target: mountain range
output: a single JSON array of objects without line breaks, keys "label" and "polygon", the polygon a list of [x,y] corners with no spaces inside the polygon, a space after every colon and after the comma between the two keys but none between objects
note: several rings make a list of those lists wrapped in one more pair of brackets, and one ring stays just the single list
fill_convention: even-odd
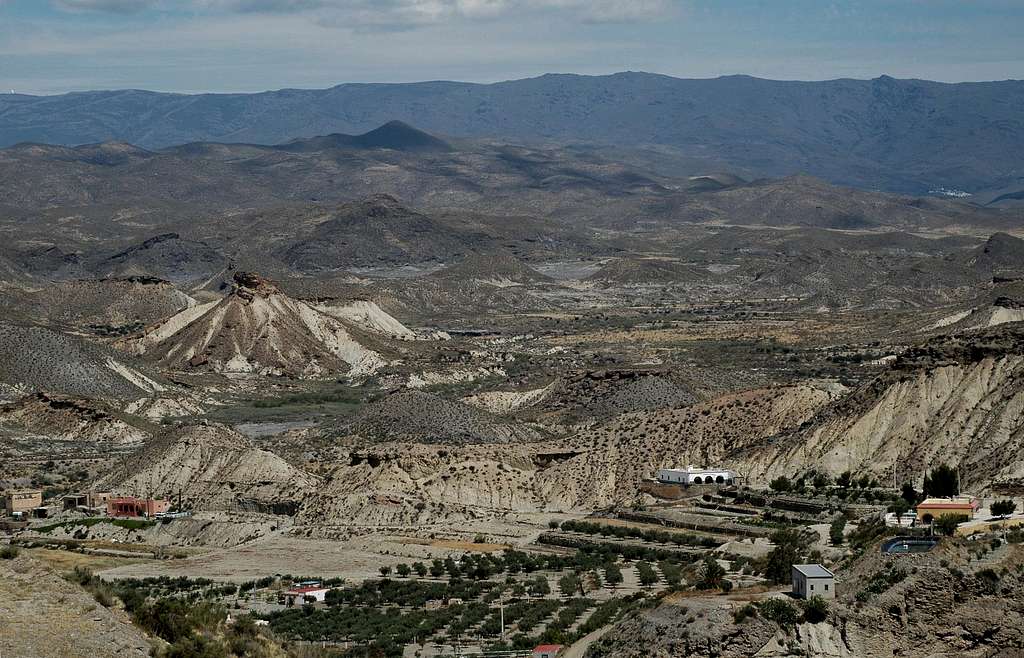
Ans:
[{"label": "mountain range", "polygon": [[986,201],[1019,201],[1024,181],[1019,155],[1024,149],[1024,80],[952,84],[915,80],[899,80],[886,76],[870,80],[842,79],[816,82],[774,81],[739,75],[709,79],[683,79],[645,73],[629,72],[603,76],[553,74],[491,84],[432,82],[396,84],[344,84],[321,90],[289,89],[252,94],[171,94],[134,90],[100,91],[40,97],[15,94],[0,96],[0,146],[32,141],[66,146],[121,140],[149,149],[202,141],[283,144],[297,138],[366,131],[396,118],[430,132],[457,138],[498,138],[523,142],[549,141],[644,147],[664,167],[674,174],[726,170],[748,177],[783,176],[803,172],[840,184],[908,193],[975,193]]}]

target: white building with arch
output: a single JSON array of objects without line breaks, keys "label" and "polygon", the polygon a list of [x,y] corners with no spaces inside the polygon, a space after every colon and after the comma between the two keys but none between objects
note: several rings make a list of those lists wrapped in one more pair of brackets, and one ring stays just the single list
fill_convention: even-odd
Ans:
[{"label": "white building with arch", "polygon": [[684,469],[660,469],[657,474],[657,480],[663,483],[691,485],[698,484],[733,484],[737,478],[737,474],[729,469],[719,468],[704,468],[691,465]]}]

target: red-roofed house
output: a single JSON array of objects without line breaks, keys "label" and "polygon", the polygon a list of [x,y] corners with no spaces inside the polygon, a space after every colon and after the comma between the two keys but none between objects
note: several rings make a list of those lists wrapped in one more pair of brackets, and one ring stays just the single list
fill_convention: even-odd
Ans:
[{"label": "red-roofed house", "polygon": [[538,645],[533,651],[532,658],[555,658],[563,650],[563,645],[551,644],[546,645]]},{"label": "red-roofed house", "polygon": [[316,585],[307,585],[295,586],[290,588],[284,592],[284,597],[287,605],[302,605],[310,601],[306,597],[310,597],[317,602],[324,602],[327,592],[331,589],[318,584]]}]

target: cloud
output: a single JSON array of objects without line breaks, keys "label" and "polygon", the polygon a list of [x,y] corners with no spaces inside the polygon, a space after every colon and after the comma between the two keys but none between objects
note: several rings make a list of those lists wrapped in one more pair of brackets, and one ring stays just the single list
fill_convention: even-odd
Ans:
[{"label": "cloud", "polygon": [[361,31],[386,30],[406,30],[456,21],[485,21],[499,19],[518,20],[528,15],[555,16],[577,23],[620,23],[652,20],[668,15],[679,4],[679,0],[312,0],[194,0],[198,7],[221,12],[302,15],[325,27],[346,28]]},{"label": "cloud", "polygon": [[195,3],[198,8],[207,8],[248,13],[292,13],[306,11],[336,4],[326,0],[199,0]]},{"label": "cloud", "polygon": [[590,23],[625,23],[651,21],[670,16],[679,10],[681,2],[669,0],[525,0],[526,4],[542,9],[568,11],[583,21]]},{"label": "cloud", "polygon": [[74,11],[90,11],[116,13],[134,13],[155,7],[159,0],[55,0],[53,4],[59,9]]},{"label": "cloud", "polygon": [[646,22],[669,17],[684,0],[51,0],[51,4],[59,10],[76,13],[87,12],[127,15],[137,14],[149,10],[157,10],[169,17],[190,15],[195,18],[231,15],[264,15],[300,17],[311,24],[330,29],[346,29],[356,32],[399,32],[451,24],[498,21],[523,21],[533,18],[548,22],[555,20],[579,24],[629,23]]}]

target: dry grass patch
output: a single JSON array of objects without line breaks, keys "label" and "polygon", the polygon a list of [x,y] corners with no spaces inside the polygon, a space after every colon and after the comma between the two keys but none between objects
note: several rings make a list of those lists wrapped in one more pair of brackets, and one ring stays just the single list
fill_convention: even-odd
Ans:
[{"label": "dry grass patch", "polygon": [[59,573],[71,571],[76,567],[88,568],[94,572],[120,566],[136,564],[147,559],[122,557],[106,555],[91,555],[70,551],[42,548],[22,549],[22,550]]}]

